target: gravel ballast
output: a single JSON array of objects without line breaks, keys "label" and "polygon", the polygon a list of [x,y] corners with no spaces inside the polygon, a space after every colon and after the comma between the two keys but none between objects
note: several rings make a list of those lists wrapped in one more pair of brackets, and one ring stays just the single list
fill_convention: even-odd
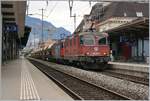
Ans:
[{"label": "gravel ballast", "polygon": [[101,86],[114,91],[118,93],[126,96],[132,98],[130,99],[141,100],[146,100],[148,99],[149,91],[149,87],[141,84],[137,84],[133,82],[112,77],[98,73],[92,72],[93,71],[88,71],[72,67],[73,66],[67,66],[58,64],[45,61],[35,59],[31,58],[29,59],[35,60],[41,63],[44,63],[46,65],[50,66],[50,67],[63,72],[74,76],[87,81],[91,83],[98,85],[96,86]]}]

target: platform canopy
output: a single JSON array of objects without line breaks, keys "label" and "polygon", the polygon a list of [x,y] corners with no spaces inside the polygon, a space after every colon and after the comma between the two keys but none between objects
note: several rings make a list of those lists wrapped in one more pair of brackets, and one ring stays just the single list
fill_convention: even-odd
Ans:
[{"label": "platform canopy", "polygon": [[25,22],[26,6],[26,1],[1,1],[1,8],[2,16],[3,24],[8,24],[17,25],[17,29],[18,35],[19,38],[24,37]]},{"label": "platform canopy", "polygon": [[105,31],[106,32],[110,34],[110,35],[114,35],[126,33],[135,33],[140,34],[144,36],[148,36],[149,34],[149,18],[139,18],[129,23],[125,24],[122,25],[109,30]]},{"label": "platform canopy", "polygon": [[21,44],[24,48],[26,46],[29,36],[29,35],[31,31],[31,27],[27,26],[25,26],[24,37],[21,38]]}]

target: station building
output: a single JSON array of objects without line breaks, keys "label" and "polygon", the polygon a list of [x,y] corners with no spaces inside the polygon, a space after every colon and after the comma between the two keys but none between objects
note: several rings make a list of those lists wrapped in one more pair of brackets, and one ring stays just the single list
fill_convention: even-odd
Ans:
[{"label": "station building", "polygon": [[109,38],[111,48],[113,52],[113,56],[115,57],[115,60],[123,61],[136,62],[141,62],[148,63],[149,61],[149,19],[147,18],[140,18],[128,23],[124,24],[120,26],[114,28],[106,31],[105,32],[109,33],[110,37]]},{"label": "station building", "polygon": [[31,29],[29,26],[25,26],[26,7],[26,1],[0,1],[1,9],[1,17],[2,32],[0,33],[2,37],[2,39],[0,40],[2,44],[1,43],[2,49],[1,51],[2,55],[2,62],[4,63],[6,61],[14,59],[18,57],[19,55],[19,51],[26,45]]},{"label": "station building", "polygon": [[[124,2],[125,3],[119,2],[115,2],[117,3],[112,3],[109,5],[103,8],[102,13],[102,17],[100,17],[100,21],[93,26],[94,27],[95,27],[97,31],[102,32],[107,32],[110,36],[110,44],[115,60],[126,61],[131,61],[144,62],[148,61],[149,53],[149,10],[148,6],[149,7],[148,3],[144,3]],[[119,30],[119,32],[114,32],[113,28]]]}]

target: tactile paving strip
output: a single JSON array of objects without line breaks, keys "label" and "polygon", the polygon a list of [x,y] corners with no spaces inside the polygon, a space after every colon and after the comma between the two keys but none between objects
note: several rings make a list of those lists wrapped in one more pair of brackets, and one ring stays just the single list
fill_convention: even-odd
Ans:
[{"label": "tactile paving strip", "polygon": [[20,100],[40,100],[40,97],[39,96],[36,88],[33,80],[29,72],[27,67],[25,67],[25,63],[23,60],[21,71],[21,87],[20,96]]}]

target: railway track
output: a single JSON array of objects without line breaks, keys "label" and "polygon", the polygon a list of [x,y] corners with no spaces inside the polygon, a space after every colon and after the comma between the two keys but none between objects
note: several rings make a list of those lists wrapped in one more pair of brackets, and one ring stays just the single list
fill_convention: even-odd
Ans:
[{"label": "railway track", "polygon": [[73,99],[78,100],[129,100],[131,99],[123,95],[117,93],[113,91],[111,91],[105,88],[96,86],[97,85],[92,84],[75,77],[62,72],[61,72],[49,67],[49,66],[42,64],[36,61],[31,60],[29,61],[45,74],[57,84],[73,98]]},{"label": "railway track", "polygon": [[[127,71],[121,70],[123,71],[119,70],[106,70],[102,72],[99,73],[106,75],[121,79],[127,80],[130,81],[141,84],[146,85],[148,86],[149,84],[149,79],[146,77],[141,77],[133,75],[128,74],[124,73]],[[134,73],[133,70],[132,72]]]}]

